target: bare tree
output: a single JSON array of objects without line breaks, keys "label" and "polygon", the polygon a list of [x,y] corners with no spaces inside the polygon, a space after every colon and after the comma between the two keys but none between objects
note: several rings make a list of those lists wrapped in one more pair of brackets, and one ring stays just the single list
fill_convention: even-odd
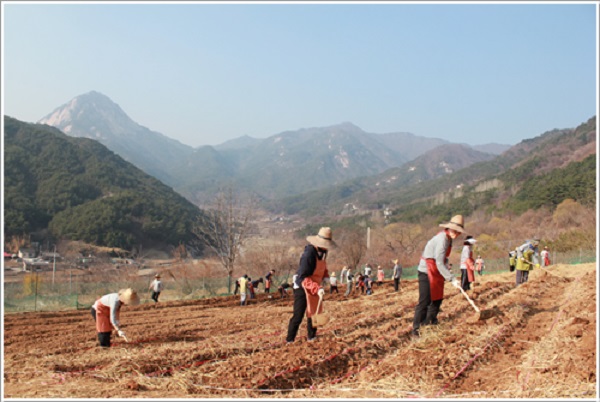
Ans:
[{"label": "bare tree", "polygon": [[213,205],[201,214],[193,230],[194,235],[217,256],[223,269],[228,274],[228,292],[231,293],[231,280],[236,261],[240,254],[241,249],[250,234],[255,212],[255,204],[252,199],[245,202],[239,199],[233,189],[229,187],[216,195]]},{"label": "bare tree", "polygon": [[275,272],[275,277],[279,278],[279,281],[288,281],[297,266],[297,256],[293,248],[289,246],[290,240],[280,237],[273,239],[264,239],[252,245],[252,249],[244,253],[243,258],[244,267],[247,268],[245,272],[250,274],[253,279],[256,275],[261,276],[272,268]]},{"label": "bare tree", "polygon": [[340,231],[339,240],[335,242],[339,245],[339,250],[343,255],[343,259],[348,267],[354,268],[358,267],[361,261],[367,253],[366,236],[366,231],[361,228],[351,230],[347,229]]},{"label": "bare tree", "polygon": [[380,256],[389,261],[395,258],[400,258],[406,261],[405,263],[419,255],[421,245],[425,241],[422,233],[418,228],[408,225],[396,224],[392,224],[387,226],[382,230],[376,232],[377,244],[381,247],[379,250]]}]

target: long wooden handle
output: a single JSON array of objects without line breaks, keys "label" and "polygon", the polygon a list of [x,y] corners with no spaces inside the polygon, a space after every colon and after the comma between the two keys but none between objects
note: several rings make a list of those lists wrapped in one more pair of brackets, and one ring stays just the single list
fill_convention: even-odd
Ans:
[{"label": "long wooden handle", "polygon": [[323,300],[323,296],[319,296],[319,300],[316,312],[314,313],[317,314],[318,314],[321,306],[321,304]]},{"label": "long wooden handle", "polygon": [[464,296],[465,296],[468,301],[472,306],[475,310],[475,311],[479,313],[480,311],[480,310],[474,303],[470,298],[466,292],[459,286],[459,289]]}]

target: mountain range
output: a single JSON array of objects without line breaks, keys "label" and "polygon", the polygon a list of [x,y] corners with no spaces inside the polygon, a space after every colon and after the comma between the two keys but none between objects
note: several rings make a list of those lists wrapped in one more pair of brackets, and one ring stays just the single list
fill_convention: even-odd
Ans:
[{"label": "mountain range", "polygon": [[[514,208],[514,198],[525,200],[533,209],[543,205],[554,207],[567,197],[590,202],[595,193],[595,163],[597,141],[596,118],[594,117],[573,129],[552,130],[533,138],[524,140],[491,160],[476,160],[477,154],[459,145],[448,145],[443,148],[448,152],[443,155],[430,151],[398,168],[392,168],[380,174],[351,180],[335,186],[281,199],[270,207],[280,213],[326,214],[328,210],[341,213],[349,203],[360,208],[352,209],[358,213],[371,210],[381,210],[384,206],[392,208],[397,216],[404,215],[414,221],[425,214],[434,215],[451,213],[439,208],[439,204],[454,205],[455,210],[480,203],[480,198],[485,198],[485,204],[490,208]],[[558,189],[552,188],[552,184],[561,183],[559,177],[564,174],[569,175],[568,182]],[[465,160],[475,161],[451,171],[446,161],[452,161],[453,167]],[[466,210],[466,216],[473,210]]]},{"label": "mountain range", "polygon": [[[328,188],[352,179],[380,174],[391,168],[398,167],[426,153],[438,167],[428,167],[427,179],[446,174],[478,161],[490,160],[511,146],[500,144],[488,144],[471,147],[465,144],[452,144],[442,139],[422,137],[403,132],[379,134],[368,133],[348,122],[327,127],[307,128],[279,133],[264,139],[258,139],[245,136],[218,145],[193,148],[140,125],[129,118],[117,104],[101,93],[94,91],[76,97],[37,121],[59,129],[69,136],[95,139],[128,161],[171,187],[194,203],[200,205],[208,201],[219,188],[225,185],[233,187],[240,191],[254,192],[266,201],[301,194],[311,190]],[[453,157],[458,151],[464,158]]]},{"label": "mountain range", "polygon": [[[552,209],[569,197],[585,205],[596,205],[596,116],[572,129],[552,130],[521,142],[496,155],[466,145],[415,136],[409,133],[369,134],[349,122],[327,127],[288,131],[263,139],[241,137],[216,146],[192,148],[132,122],[120,108],[103,95],[93,92],[76,99],[42,119],[43,124],[27,123],[5,116],[4,145],[5,166],[4,237],[49,232],[51,236],[129,249],[137,244],[157,243],[173,246],[193,240],[193,224],[203,212],[198,207],[223,186],[231,185],[237,191],[250,191],[262,196],[261,204],[256,206],[274,214],[301,215],[309,226],[313,217],[342,225],[346,218],[386,210],[390,220],[417,222],[425,216],[442,220],[457,212],[467,216],[478,210],[515,214],[545,206]],[[488,144],[488,149],[504,149],[502,145]],[[148,169],[138,168],[133,161]]]}]

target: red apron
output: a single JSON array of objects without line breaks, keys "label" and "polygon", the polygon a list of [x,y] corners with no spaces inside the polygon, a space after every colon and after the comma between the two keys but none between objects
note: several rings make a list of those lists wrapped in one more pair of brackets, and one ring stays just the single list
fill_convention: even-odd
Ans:
[{"label": "red apron", "polygon": [[[317,309],[319,300],[318,292],[321,283],[325,275],[328,274],[325,260],[317,260],[316,267],[313,275],[304,279],[302,285],[305,291],[307,302],[306,317],[310,318],[317,313]],[[323,313],[323,301],[318,312],[319,313]]]},{"label": "red apron", "polygon": [[[434,301],[443,299],[444,289],[444,284],[445,280],[443,276],[439,273],[435,259],[430,259],[426,259],[427,267],[427,272],[429,280],[430,285],[430,289],[431,301]],[[451,250],[451,246],[450,245],[446,251],[445,257],[446,262],[450,254]]]},{"label": "red apron", "polygon": [[468,281],[472,283],[473,282],[475,281],[474,268],[474,262],[471,250],[469,257],[465,262],[465,263],[467,267]]},{"label": "red apron", "polygon": [[[97,332],[112,332],[113,327],[110,318],[111,311],[110,307],[104,305],[99,301],[96,305],[96,326]],[[120,309],[116,312],[117,316],[117,319],[119,319]]]},{"label": "red apron", "polygon": [[271,285],[271,281],[270,279],[266,279],[265,282],[265,289],[270,289]]},{"label": "red apron", "polygon": [[545,256],[544,258],[544,262],[546,266],[552,265],[551,264],[548,256]]}]

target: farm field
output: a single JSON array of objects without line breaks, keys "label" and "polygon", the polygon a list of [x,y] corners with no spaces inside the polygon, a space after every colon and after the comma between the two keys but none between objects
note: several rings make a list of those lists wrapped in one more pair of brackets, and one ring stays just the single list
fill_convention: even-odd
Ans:
[{"label": "farm field", "polygon": [[340,286],[340,294],[326,294],[325,310],[332,317],[313,342],[307,342],[304,320],[295,343],[285,344],[288,321],[292,314],[292,297],[281,300],[277,292],[269,299],[261,290],[249,306],[239,307],[239,298],[233,296],[199,300],[161,302],[155,305],[144,298],[139,306],[122,308],[121,322],[130,342],[114,337],[112,348],[99,348],[90,310],[4,314],[4,398],[325,398],[474,398],[570,398],[597,400],[598,396],[597,377],[597,265],[593,264],[557,265],[531,272],[528,283],[514,288],[514,273],[477,276],[475,286],[469,293],[479,308],[494,311],[488,320],[476,320],[477,314],[460,292],[447,283],[438,326],[422,328],[422,337],[413,340],[410,334],[418,290],[416,280],[404,280],[398,293],[389,280],[369,296],[353,293],[348,297],[343,296],[345,285]]}]

